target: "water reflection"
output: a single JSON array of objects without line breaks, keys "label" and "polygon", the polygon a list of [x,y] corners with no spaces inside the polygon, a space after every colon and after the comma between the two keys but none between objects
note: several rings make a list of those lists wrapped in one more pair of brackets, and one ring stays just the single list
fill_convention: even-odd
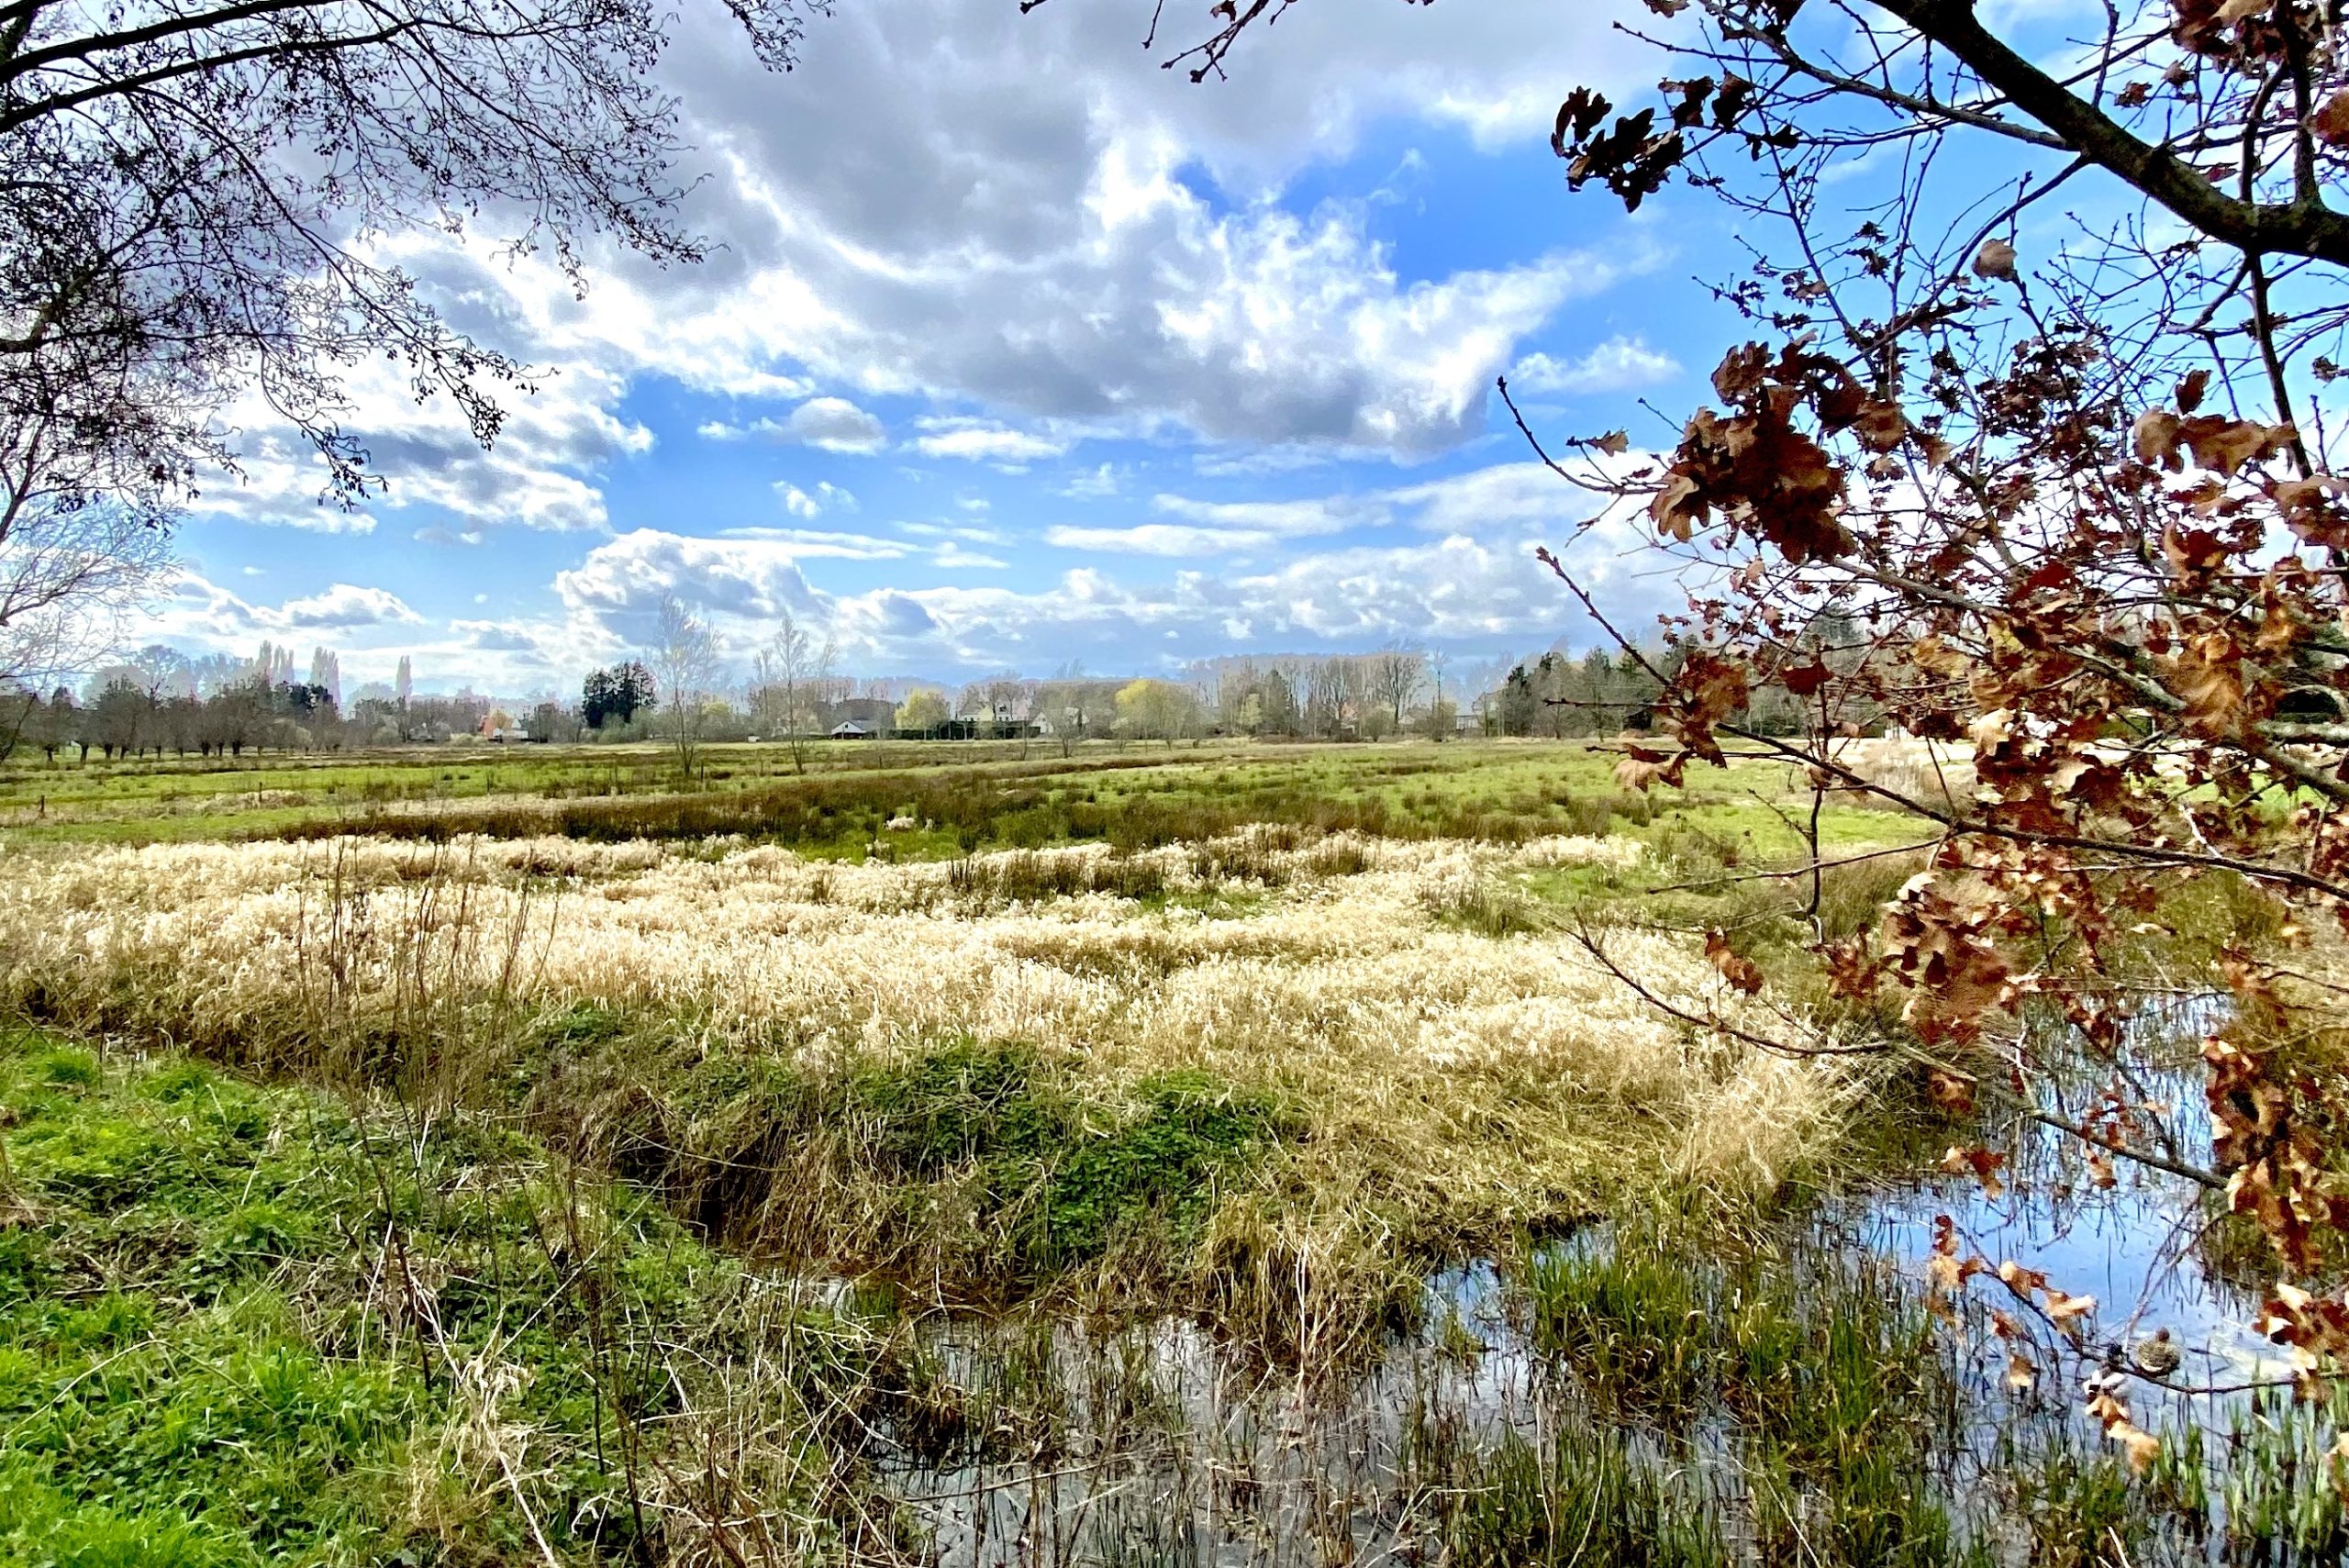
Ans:
[{"label": "water reflection", "polygon": [[[2205,1192],[2179,1177],[2129,1168],[2100,1186],[2071,1140],[2025,1121],[2005,1130],[2012,1160],[1997,1196],[1969,1177],[1886,1184],[1825,1197],[1757,1241],[1742,1258],[1652,1254],[1655,1239],[1594,1225],[1545,1254],[1576,1262],[1604,1312],[1610,1272],[1705,1275],[1691,1312],[1744,1313],[1764,1298],[1813,1304],[1725,1335],[1704,1324],[1700,1399],[1680,1403],[1625,1386],[1541,1329],[1541,1252],[1509,1269],[1481,1262],[1429,1279],[1418,1329],[1394,1337],[1364,1366],[1301,1370],[1173,1317],[1098,1332],[1070,1320],[939,1318],[920,1332],[927,1393],[876,1438],[875,1460],[926,1560],[954,1565],[1115,1563],[1289,1564],[1613,1560],[1584,1554],[1606,1517],[1635,1540],[1687,1528],[1687,1539],[1642,1560],[1684,1562],[1805,1561],[1870,1561],[1869,1529],[1948,1529],[1904,1555],[1915,1562],[2337,1562],[2344,1540],[2330,1459],[2333,1418],[2245,1387],[2288,1370],[2249,1327],[2261,1293],[2254,1271],[2216,1264]],[[1932,1364],[1901,1388],[1899,1496],[1886,1496],[1865,1455],[1824,1454],[1810,1424],[1755,1405],[1787,1387],[1820,1399],[1852,1396],[1834,1372],[1798,1364],[1849,1351],[1854,1313],[1861,1355],[1883,1345]],[[1978,1277],[1937,1329],[1925,1320],[1925,1266],[1942,1215],[1992,1264],[2010,1261],[2098,1303],[2075,1335],[2027,1317],[1995,1276]],[[2163,1435],[2163,1458],[2135,1479],[2080,1407],[2079,1385],[2122,1346],[2162,1329],[2184,1353],[2168,1386],[2129,1381],[2136,1422]],[[2172,1137],[2207,1149],[2197,1083],[2184,1071],[2148,1091],[2168,1101]],[[2015,1381],[1992,1311],[2015,1318],[2037,1377]],[[1630,1282],[1621,1288],[1649,1354],[1661,1329]],[[1542,1514],[1586,1508],[1584,1545]]]}]

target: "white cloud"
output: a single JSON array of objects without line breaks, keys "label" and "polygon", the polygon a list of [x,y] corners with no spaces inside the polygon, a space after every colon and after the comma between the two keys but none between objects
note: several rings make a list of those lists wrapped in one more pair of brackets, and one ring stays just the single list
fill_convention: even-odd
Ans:
[{"label": "white cloud", "polygon": [[1007,542],[1007,536],[996,528],[971,525],[956,525],[925,522],[907,522],[897,525],[901,531],[917,537],[948,539],[974,543],[1000,544]]},{"label": "white cloud", "polygon": [[396,595],[380,587],[337,583],[318,592],[291,598],[277,606],[253,603],[192,571],[182,571],[169,586],[145,637],[213,650],[247,649],[258,639],[306,634],[346,633],[373,628],[422,624],[423,617]]},{"label": "white cloud", "polygon": [[958,543],[950,542],[936,548],[930,559],[940,568],[993,570],[1008,568],[1008,562],[997,557],[969,550]]},{"label": "white cloud", "polygon": [[346,507],[318,499],[314,490],[306,495],[290,495],[282,490],[265,490],[257,486],[232,488],[235,480],[214,480],[218,488],[206,490],[189,508],[193,513],[229,516],[249,522],[326,535],[363,535],[374,532],[379,521],[370,511]]},{"label": "white cloud", "polygon": [[1064,549],[1130,552],[1169,557],[1202,557],[1253,550],[1362,529],[1376,529],[1405,524],[1424,531],[1479,538],[1533,528],[1563,529],[1579,517],[1600,509],[1596,499],[1564,483],[1538,462],[1489,466],[1431,481],[1375,491],[1280,500],[1220,502],[1162,493],[1152,498],[1152,511],[1177,521],[1117,526],[1055,526],[1045,530],[1045,542]]},{"label": "white cloud", "polygon": [[1508,374],[1512,389],[1530,393],[1577,395],[1637,390],[1660,384],[1681,374],[1682,366],[1670,356],[1649,348],[1642,339],[1617,335],[1569,362],[1543,353],[1528,354]]},{"label": "white cloud", "polygon": [[237,445],[239,473],[207,475],[194,511],[335,535],[371,532],[382,512],[426,506],[443,509],[459,520],[454,529],[435,522],[417,536],[437,541],[507,526],[554,531],[596,531],[607,526],[604,499],[596,479],[607,469],[652,450],[652,431],[613,412],[625,389],[624,378],[585,364],[570,366],[536,383],[535,389],[500,388],[507,417],[493,446],[482,448],[462,413],[444,395],[419,403],[394,366],[370,360],[351,372],[345,387],[352,404],[340,423],[366,451],[384,487],[358,513],[319,503],[325,473],[306,443],[273,425],[273,413],[256,395],[229,410],[229,422],[247,428]]},{"label": "white cloud", "polygon": [[[1634,0],[1606,0],[1587,24],[1562,29],[1528,0],[1496,0],[1466,22],[1397,6],[1373,18],[1336,0],[1298,7],[1249,42],[1231,83],[1198,87],[1157,68],[1118,6],[1043,8],[1028,17],[947,0],[842,9],[809,28],[802,68],[781,85],[747,58],[722,17],[686,18],[663,74],[678,91],[705,167],[685,217],[722,243],[701,267],[664,271],[622,254],[599,255],[584,302],[549,260],[479,254],[414,261],[477,323],[532,361],[581,362],[621,377],[651,372],[739,397],[774,399],[812,383],[972,406],[1017,428],[1021,417],[1184,432],[1208,440],[1366,450],[1416,459],[1480,434],[1490,380],[1562,306],[1663,259],[1638,224],[1577,250],[1498,256],[1494,267],[1413,277],[1370,228],[1372,203],[1337,199],[1300,212],[1276,199],[1301,167],[1347,157],[1371,122],[1394,116],[1464,126],[1483,145],[1540,146],[1564,80],[1625,84],[1640,47],[1610,36],[1605,16],[1640,14]],[[878,422],[841,396],[801,403],[793,420],[831,410],[854,423],[820,435],[783,421],[712,422],[711,434],[780,433],[852,451],[879,450]],[[1046,437],[1030,436],[1020,458],[970,436],[937,444],[945,456],[1032,462]]]},{"label": "white cloud", "polygon": [[781,421],[765,417],[744,426],[711,421],[699,426],[697,433],[707,439],[722,441],[761,438],[781,442],[804,444],[836,452],[870,456],[886,446],[886,429],[877,417],[846,399],[825,395],[804,402]]},{"label": "white cloud", "polygon": [[1046,529],[1045,542],[1063,549],[1173,557],[1197,557],[1252,550],[1272,543],[1277,536],[1264,530],[1163,524],[1143,524],[1119,528],[1057,526]]},{"label": "white cloud", "polygon": [[743,527],[720,530],[718,539],[783,547],[800,559],[825,558],[874,561],[901,559],[914,553],[913,547],[904,541],[860,533],[789,528]]},{"label": "white cloud", "polygon": [[1104,462],[1095,469],[1081,473],[1060,488],[1058,495],[1076,499],[1106,498],[1119,494],[1122,484],[1122,476],[1111,462]]},{"label": "white cloud", "polygon": [[1166,493],[1152,497],[1153,510],[1195,523],[1260,532],[1267,537],[1292,538],[1335,533],[1354,526],[1381,524],[1388,519],[1382,497],[1341,495],[1280,501],[1205,502]]},{"label": "white cloud", "polygon": [[852,494],[829,482],[819,482],[811,493],[787,481],[776,481],[772,487],[785,511],[794,516],[812,519],[826,510],[852,511],[856,509],[856,501]]},{"label": "white cloud", "polygon": [[518,653],[537,655],[542,652],[540,638],[528,623],[463,619],[450,621],[450,628],[466,648],[488,653]]},{"label": "white cloud", "polygon": [[[815,553],[807,538],[737,537],[707,541],[642,530],[603,543],[556,584],[573,620],[623,644],[639,640],[664,591],[708,607],[739,646],[750,646],[783,606],[838,639],[850,666],[969,672],[1008,666],[1043,670],[1074,657],[1103,670],[1140,669],[1235,648],[1366,647],[1394,636],[1484,648],[1553,639],[1575,623],[1570,601],[1531,557],[1535,544],[1564,545],[1575,571],[1635,624],[1678,601],[1674,584],[1627,568],[1643,539],[1631,515],[1619,507],[1576,536],[1577,495],[1537,463],[1500,465],[1361,497],[1264,504],[1186,503],[1203,515],[1257,518],[1262,527],[1157,521],[1122,528],[1049,530],[1052,541],[1107,552],[1203,555],[1281,548],[1317,517],[1386,517],[1393,541],[1325,549],[1254,568],[1175,571],[1171,577],[1127,580],[1106,566],[1083,566],[1041,586],[951,586],[828,594],[807,582],[795,559]],[[905,525],[943,540],[929,556],[935,565],[994,571],[1004,558],[967,551],[940,525]]]},{"label": "white cloud", "polygon": [[1068,450],[1069,443],[977,419],[927,417],[917,422],[925,432],[912,442],[913,449],[924,456],[1019,464],[1060,456]]},{"label": "white cloud", "polygon": [[419,623],[424,618],[395,595],[384,589],[337,583],[321,593],[288,600],[273,615],[277,622],[288,629],[346,629],[384,624]]},{"label": "white cloud", "polygon": [[[1305,469],[1360,454],[1419,462],[1486,436],[1491,377],[1509,365],[1537,380],[1660,375],[1664,356],[1629,338],[1557,362],[1524,351],[1553,338],[1569,306],[1663,260],[1653,223],[1624,225],[1593,202],[1580,250],[1540,250],[1497,225],[1491,267],[1421,272],[1382,240],[1397,215],[1372,197],[1302,204],[1294,176],[1351,157],[1373,126],[1433,123],[1537,159],[1563,83],[1633,85],[1645,51],[1610,34],[1609,16],[1646,16],[1635,0],[1604,0],[1564,28],[1535,0],[1489,0],[1454,18],[1411,6],[1313,0],[1249,41],[1228,81],[1193,86],[1135,45],[1145,17],[1119,6],[984,6],[957,0],[893,0],[812,23],[804,69],[781,81],[754,68],[725,17],[686,16],[663,82],[679,92],[697,154],[685,220],[717,242],[704,266],[667,270],[597,247],[584,302],[545,257],[502,258],[488,241],[406,237],[386,247],[459,327],[551,373],[534,395],[510,394],[508,427],[484,453],[443,401],[417,410],[397,378],[364,372],[350,425],[395,483],[364,514],[435,539],[483,541],[509,526],[608,534],[607,478],[660,452],[634,410],[674,406],[640,393],[652,376],[733,401],[703,434],[867,455],[889,449],[880,397],[969,414],[915,422],[904,455],[1009,466],[1066,456],[1079,439],[1141,439],[1230,489],[1077,512],[1056,535],[1075,548],[1269,562],[1148,584],[1073,573],[1053,584],[821,593],[796,563],[824,558],[985,566],[996,539],[891,528],[944,547],[793,527],[700,540],[642,528],[597,539],[556,582],[558,619],[451,628],[449,658],[471,637],[527,636],[558,663],[630,646],[664,583],[745,625],[784,605],[825,613],[876,662],[1130,665],[1138,649],[1357,635],[1308,564],[1355,584],[1364,614],[1410,635],[1476,619],[1434,598],[1445,581],[1493,590],[1494,615],[1531,625],[1555,606],[1511,597],[1526,540],[1577,516],[1585,503],[1547,476],[1498,469],[1350,496],[1264,500]],[[256,521],[318,528],[316,466],[249,410],[250,480],[208,486],[206,506]],[[1095,465],[1061,485],[1072,501],[1151,494],[1157,462]],[[174,607],[248,636],[288,610],[201,595]],[[849,506],[802,483],[775,490],[780,522],[831,522]],[[1341,536],[1353,548],[1291,558]]]},{"label": "white cloud", "polygon": [[707,610],[737,621],[770,621],[785,609],[805,616],[819,600],[796,563],[803,557],[836,552],[823,539],[810,540],[785,530],[783,537],[693,538],[640,528],[600,543],[577,566],[559,573],[553,582],[558,596],[573,615],[594,618],[620,641],[633,646],[645,640],[663,593],[674,592]]}]

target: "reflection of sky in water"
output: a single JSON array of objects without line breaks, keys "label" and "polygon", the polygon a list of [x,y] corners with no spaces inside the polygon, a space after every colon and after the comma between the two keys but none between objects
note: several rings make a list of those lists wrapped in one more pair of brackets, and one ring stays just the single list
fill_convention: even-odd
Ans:
[{"label": "reflection of sky in water", "polygon": [[[2009,1155],[2005,1193],[1992,1199],[1970,1175],[1906,1184],[1832,1206],[1820,1220],[1824,1241],[1843,1240],[1877,1250],[1920,1275],[1931,1251],[1935,1217],[1945,1213],[1956,1222],[1964,1246],[1996,1265],[2009,1260],[2042,1273],[2058,1289],[2097,1298],[2085,1337],[2091,1353],[2166,1329],[2185,1358],[2171,1382],[2188,1388],[2288,1374],[2288,1362],[2251,1328],[2267,1283],[2254,1263],[2254,1282],[2221,1280],[2207,1266],[2199,1242],[2221,1207],[2199,1184],[2122,1158],[2112,1159],[2115,1185],[2099,1189],[2088,1178],[2082,1145],[2066,1133],[2019,1120],[1986,1129],[1985,1143]],[[2171,1071],[2139,1077],[2137,1090],[2116,1089],[2125,1101],[2149,1101],[2155,1108],[2130,1140],[2188,1164],[2208,1164],[2212,1129],[2196,1051],[2201,1040],[2222,1026],[2232,1001],[2221,995],[2151,998],[2132,1022],[2136,1050],[2150,1061],[2165,1055],[2177,1064]],[[2074,1122],[2090,1118],[2094,1095],[2073,1084],[2043,1088],[2045,1107]],[[1976,1279],[1967,1288],[1979,1304],[2012,1307],[1996,1279]],[[2066,1025],[2034,1031],[2034,1049],[2060,1057]]]},{"label": "reflection of sky in water", "polygon": [[[886,1465],[945,1563],[1046,1562],[1163,1550],[1205,1563],[1320,1562],[1341,1536],[1363,1557],[1390,1557],[1423,1549],[1396,1488],[1415,1419],[1458,1421],[1491,1439],[1510,1429],[1529,1437],[1596,1418],[1576,1388],[1525,1342],[1521,1301],[1489,1261],[1440,1272],[1426,1282],[1425,1332],[1400,1340],[1356,1376],[1314,1381],[1250,1362],[1192,1322],[1168,1318],[1099,1338],[1066,1318],[1042,1329],[1078,1443],[1042,1461]],[[2011,1397],[2004,1386],[2005,1350],[1988,1332],[1986,1307],[2016,1306],[1995,1276],[1971,1280],[1955,1363],[1976,1394],[1963,1439],[1936,1458],[1937,1484],[1959,1509],[1990,1524],[1998,1506],[1979,1485],[2008,1419],[2027,1410],[2095,1451],[2101,1443],[2081,1409],[2078,1379],[2115,1342],[2167,1329],[2185,1356],[2177,1385],[2232,1385],[2285,1372],[2280,1356],[2248,1329],[2261,1296],[2213,1277],[2196,1246],[2208,1209],[2196,1184],[2119,1161],[2116,1186],[2095,1188],[2069,1136],[2023,1123],[1987,1131],[1984,1141],[2010,1154],[2007,1192],[1992,1200],[1971,1176],[1882,1185],[1828,1200],[1801,1225],[1792,1249],[1817,1266],[1872,1251],[1921,1287],[1937,1215],[1952,1216],[1969,1251],[2043,1273],[2054,1286],[2097,1298],[2081,1348],[2065,1344],[2040,1323],[2032,1357],[2048,1376],[2034,1393]],[[939,1320],[925,1337],[959,1382],[984,1387],[1002,1343],[985,1324]],[[2132,1380],[2127,1393],[2141,1423],[2228,1426],[2241,1396],[2187,1400]],[[2185,1159],[2206,1157],[2210,1136],[2199,1080],[2188,1070],[2153,1087]],[[1687,1436],[1705,1459],[1675,1473],[1710,1494],[1732,1483],[1728,1429],[1707,1424]],[[1616,1243],[1611,1227],[1595,1224],[1554,1246],[1599,1253]],[[2174,1039],[2191,1039],[2216,1021],[2205,1008],[2160,1020]],[[1618,1428],[1630,1451],[1657,1463],[1670,1459],[1653,1433]],[[1156,1411],[1134,1425],[1132,1396]],[[2054,1107],[2078,1118],[2079,1099]]]},{"label": "reflection of sky in water", "polygon": [[[2042,1273],[2060,1290],[2096,1296],[2090,1344],[2136,1339],[2165,1328],[2187,1357],[2176,1382],[2191,1385],[2236,1382],[2255,1371],[2282,1372],[2285,1366],[2275,1349],[2250,1329],[2261,1296],[2212,1277],[2192,1247],[2201,1225],[2198,1191],[2188,1183],[2161,1174],[2135,1180],[2124,1175],[2116,1189],[2054,1198],[2033,1184],[1990,1201],[1974,1181],[1954,1179],[1879,1196],[1842,1223],[1850,1240],[1893,1256],[1919,1278],[1932,1247],[1934,1217],[1947,1213],[1957,1222],[1962,1239],[1994,1265],[2010,1260]],[[2005,1305],[2006,1291],[1995,1279],[1976,1279],[1968,1289],[1984,1303]]]}]

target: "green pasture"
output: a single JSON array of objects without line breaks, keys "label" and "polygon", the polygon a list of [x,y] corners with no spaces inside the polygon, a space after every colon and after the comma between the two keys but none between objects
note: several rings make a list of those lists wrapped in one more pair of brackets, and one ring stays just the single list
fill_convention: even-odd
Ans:
[{"label": "green pasture", "polygon": [[[804,772],[785,745],[707,747],[689,777],[658,747],[420,747],[343,756],[11,764],[0,770],[0,842],[228,840],[340,831],[551,833],[602,838],[734,832],[829,857],[941,858],[993,848],[1032,848],[1105,838],[1119,845],[1214,835],[1253,822],[1291,822],[1405,836],[1516,840],[1550,834],[1631,834],[1653,843],[1701,842],[1707,858],[1730,863],[1799,857],[1809,799],[1789,769],[1763,760],[1692,772],[1687,788],[1640,795],[1616,784],[1612,751],[1586,741],[1485,740],[1369,744],[1086,743],[1069,749],[1036,742],[826,742],[807,748]],[[1848,802],[1831,804],[1820,822],[1828,849],[1900,840],[1898,819]],[[694,803],[689,813],[651,807],[659,801]]]}]

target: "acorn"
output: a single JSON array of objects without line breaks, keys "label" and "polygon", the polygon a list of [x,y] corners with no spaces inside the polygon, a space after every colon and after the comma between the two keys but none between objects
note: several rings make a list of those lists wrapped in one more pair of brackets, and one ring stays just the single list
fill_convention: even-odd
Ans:
[{"label": "acorn", "polygon": [[2181,1354],[2166,1329],[2160,1329],[2149,1337],[2138,1341],[2132,1349],[2132,1357],[2135,1368],[2145,1375],[2158,1378],[2166,1377],[2176,1371],[2181,1362]]}]

